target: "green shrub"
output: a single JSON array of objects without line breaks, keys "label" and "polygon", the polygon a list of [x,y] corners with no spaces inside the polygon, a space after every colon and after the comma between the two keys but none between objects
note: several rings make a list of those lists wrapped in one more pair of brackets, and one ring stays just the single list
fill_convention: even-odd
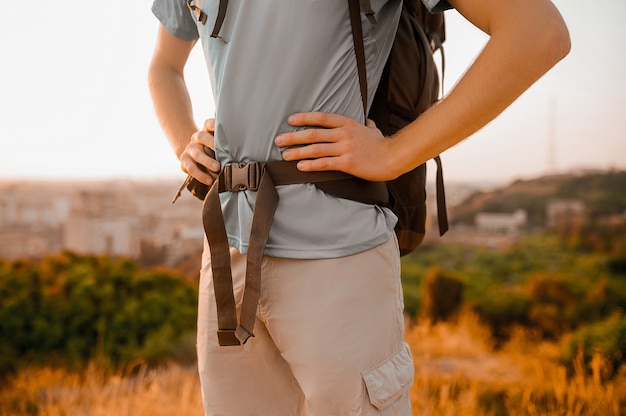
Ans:
[{"label": "green shrub", "polygon": [[495,337],[499,340],[505,340],[509,335],[509,328],[516,326],[529,326],[529,312],[532,301],[528,295],[518,287],[493,286],[484,292],[480,298],[472,299],[471,304],[473,310],[478,314],[482,321],[490,326]]},{"label": "green shrub", "polygon": [[571,330],[576,323],[576,319],[574,311],[576,304],[580,301],[577,295],[565,279],[546,273],[537,273],[530,276],[526,285],[527,290],[532,301],[529,307],[528,316],[529,324],[539,331],[545,336],[552,338],[556,338]]},{"label": "green shrub", "polygon": [[427,272],[422,283],[422,303],[421,314],[426,318],[433,322],[444,321],[449,318],[458,311],[462,303],[463,297],[463,283],[456,274],[450,271],[434,267]]},{"label": "green shrub", "polygon": [[92,359],[114,366],[140,358],[155,362],[175,357],[190,348],[182,348],[181,339],[188,340],[187,334],[196,330],[197,289],[175,273],[159,270],[140,270],[134,261],[126,259],[114,259],[107,256],[80,256],[70,252],[42,260],[39,264],[22,262],[0,262],[0,363],[0,370],[14,370],[24,364],[60,361],[78,368]]},{"label": "green shrub", "polygon": [[582,351],[583,357],[586,363],[590,362],[595,352],[599,354],[610,362],[616,370],[626,355],[626,316],[619,312],[602,321],[584,326],[573,333],[564,343],[562,351],[562,358],[564,362],[571,364],[579,351]]},{"label": "green shrub", "polygon": [[607,267],[610,272],[617,275],[626,276],[626,255],[617,255],[608,259],[607,263]]}]

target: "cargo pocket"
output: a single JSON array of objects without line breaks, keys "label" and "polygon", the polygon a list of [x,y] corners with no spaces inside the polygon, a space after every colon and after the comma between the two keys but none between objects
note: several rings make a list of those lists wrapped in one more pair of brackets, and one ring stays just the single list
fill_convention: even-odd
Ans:
[{"label": "cargo pocket", "polygon": [[392,403],[404,393],[411,388],[414,378],[414,367],[411,352],[408,344],[404,343],[402,348],[382,363],[362,373],[370,401],[377,409],[384,409]]}]

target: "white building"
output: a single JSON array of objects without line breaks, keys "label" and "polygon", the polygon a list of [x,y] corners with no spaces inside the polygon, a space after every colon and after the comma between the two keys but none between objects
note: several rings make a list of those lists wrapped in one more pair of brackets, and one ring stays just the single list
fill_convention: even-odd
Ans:
[{"label": "white building", "polygon": [[525,210],[519,209],[512,213],[496,213],[482,212],[475,215],[475,225],[479,231],[503,233],[514,234],[520,231],[527,223],[527,214]]},{"label": "white building", "polygon": [[570,199],[556,199],[548,202],[546,209],[546,226],[550,228],[554,228],[560,225],[581,221],[586,215],[586,206],[584,202],[580,200]]}]

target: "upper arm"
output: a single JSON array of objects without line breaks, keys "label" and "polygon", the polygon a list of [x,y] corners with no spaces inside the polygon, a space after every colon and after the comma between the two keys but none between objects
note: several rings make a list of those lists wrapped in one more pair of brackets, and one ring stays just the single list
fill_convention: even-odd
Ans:
[{"label": "upper arm", "polygon": [[170,68],[181,74],[183,73],[184,67],[191,51],[197,40],[184,40],[173,35],[167,30],[163,24],[159,24],[156,45],[152,59],[151,68],[165,65]]},{"label": "upper arm", "polygon": [[151,70],[155,68],[163,68],[172,69],[181,74],[190,52],[199,37],[196,24],[188,7],[185,0],[154,0],[151,9],[154,16],[158,19],[160,23],[158,31],[157,40],[151,65]]},{"label": "upper arm", "polygon": [[541,55],[540,59],[553,64],[567,54],[571,47],[568,29],[558,10],[550,0],[449,0],[451,5],[470,22],[487,34],[501,46],[506,46],[523,55],[529,51]]},{"label": "upper arm", "polygon": [[534,31],[548,31],[553,29],[568,32],[559,12],[550,0],[535,0],[531,1],[525,0],[449,0],[450,4],[469,21],[487,34],[492,35],[499,31],[514,30],[522,28],[527,30],[529,35],[534,34]]}]

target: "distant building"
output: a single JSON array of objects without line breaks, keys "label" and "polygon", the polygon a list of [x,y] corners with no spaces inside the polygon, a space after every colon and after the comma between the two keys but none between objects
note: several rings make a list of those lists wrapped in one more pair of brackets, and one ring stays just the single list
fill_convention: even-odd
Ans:
[{"label": "distant building", "polygon": [[63,236],[63,247],[67,250],[84,254],[99,254],[104,253],[115,256],[127,256],[136,257],[139,253],[139,241],[135,236],[133,230],[136,219],[127,217],[117,218],[99,218],[75,217],[68,220],[65,226]]},{"label": "distant building", "polygon": [[563,225],[582,222],[586,217],[586,206],[583,201],[575,199],[556,199],[548,202],[546,209],[546,226],[549,228],[556,228]]},{"label": "distant building", "polygon": [[97,190],[99,191],[82,191],[76,197],[70,215],[65,223],[63,237],[63,247],[68,250],[85,254],[96,254],[105,253],[116,256],[128,256],[135,257],[140,253],[140,239],[136,238],[135,227],[137,219],[132,213],[132,206],[129,206],[124,194],[118,192]]},{"label": "distant building", "polygon": [[175,265],[183,259],[193,258],[202,250],[204,235],[201,219],[201,202],[186,192],[175,204],[171,204],[172,196],[180,184],[179,179],[172,180],[138,181],[123,180],[103,181],[0,181],[0,258],[11,259],[42,257],[65,250],[87,255],[103,254],[135,258],[151,265]]},{"label": "distant building", "polygon": [[34,257],[42,255],[52,251],[49,241],[41,235],[24,229],[0,232],[0,257],[8,259],[15,259],[23,257]]},{"label": "distant building", "polygon": [[525,210],[519,209],[512,213],[496,213],[482,212],[475,215],[475,223],[477,230],[485,232],[513,234],[518,233],[527,223],[527,214]]},{"label": "distant building", "polygon": [[35,257],[58,251],[60,247],[59,235],[61,227],[67,216],[70,204],[69,200],[63,196],[55,196],[33,192],[25,187],[15,185],[7,187],[0,192],[0,257],[10,259],[25,257]]}]

